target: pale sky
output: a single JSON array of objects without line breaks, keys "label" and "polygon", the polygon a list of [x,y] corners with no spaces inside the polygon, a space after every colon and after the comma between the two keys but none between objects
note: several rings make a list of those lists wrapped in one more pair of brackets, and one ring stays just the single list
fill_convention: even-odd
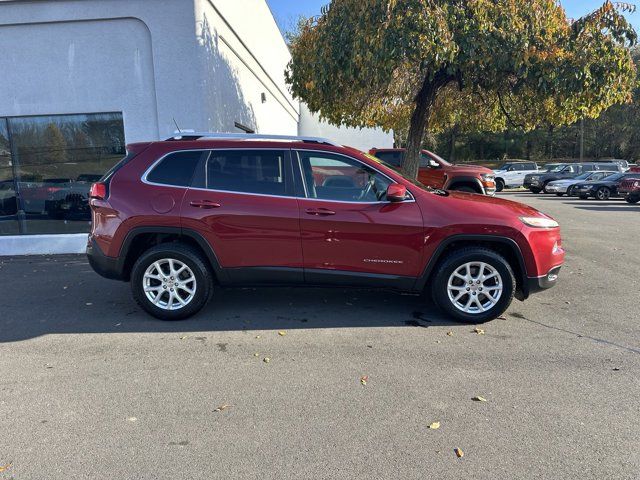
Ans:
[{"label": "pale sky", "polygon": [[[320,9],[322,5],[329,3],[329,0],[267,0],[281,29],[285,31],[290,30],[295,26],[297,18],[302,15],[307,17],[320,14]],[[602,5],[604,0],[562,0],[561,2],[567,11],[568,16],[572,18],[578,18]],[[628,15],[636,29],[640,31],[640,12]]]}]

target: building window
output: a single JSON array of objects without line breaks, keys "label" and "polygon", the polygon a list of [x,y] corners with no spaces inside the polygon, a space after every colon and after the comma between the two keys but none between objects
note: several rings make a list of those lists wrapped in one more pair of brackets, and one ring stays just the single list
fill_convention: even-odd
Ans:
[{"label": "building window", "polygon": [[88,202],[88,194],[91,184],[96,181],[126,154],[122,113],[100,113],[94,114],[60,115],[0,118],[0,234],[37,234],[82,233],[89,231],[91,217]]}]

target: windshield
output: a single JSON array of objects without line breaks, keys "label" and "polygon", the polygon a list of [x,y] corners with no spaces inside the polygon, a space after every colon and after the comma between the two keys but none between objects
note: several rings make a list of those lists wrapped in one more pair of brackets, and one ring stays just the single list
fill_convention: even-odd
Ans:
[{"label": "windshield", "polygon": [[505,163],[498,167],[496,170],[507,170],[513,166],[515,165],[510,163]]},{"label": "windshield", "polygon": [[584,180],[591,179],[592,177],[596,177],[599,176],[594,173],[596,172],[587,172],[575,177],[575,180]]},{"label": "windshield", "polygon": [[545,172],[550,172],[555,171],[559,168],[563,166],[564,165],[556,164],[549,164],[545,166]]}]

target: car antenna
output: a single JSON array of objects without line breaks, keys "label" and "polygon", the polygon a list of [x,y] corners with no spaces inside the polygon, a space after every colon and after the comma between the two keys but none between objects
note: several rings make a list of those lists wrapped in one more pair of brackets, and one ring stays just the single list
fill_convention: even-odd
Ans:
[{"label": "car antenna", "polygon": [[182,133],[182,131],[178,125],[177,120],[176,122],[175,117],[172,117],[172,118],[177,129],[178,133]]}]

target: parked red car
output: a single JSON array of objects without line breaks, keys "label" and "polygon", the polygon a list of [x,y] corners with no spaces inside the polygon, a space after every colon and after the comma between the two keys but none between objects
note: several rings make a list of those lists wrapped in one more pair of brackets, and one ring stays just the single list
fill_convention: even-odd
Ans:
[{"label": "parked red car", "polygon": [[[419,181],[425,185],[435,188],[490,195],[496,194],[495,172],[487,168],[473,165],[453,165],[432,152],[422,149],[418,179]],[[373,148],[368,152],[372,155],[395,167],[401,167],[404,159],[405,149],[381,149]]]},{"label": "parked red car", "polygon": [[630,178],[623,180],[618,188],[619,193],[628,203],[635,204],[640,202],[640,173],[639,171],[637,178]]},{"label": "parked red car", "polygon": [[523,300],[532,293],[555,285],[564,257],[558,224],[551,218],[529,206],[492,197],[430,189],[405,177],[385,163],[354,149],[333,144],[327,140],[295,137],[190,134],[169,140],[128,145],[128,155],[91,189],[92,227],[86,252],[95,271],[108,278],[130,281],[134,298],[150,315],[169,320],[186,318],[202,309],[218,286],[267,284],[378,287],[418,293],[429,291],[442,310],[459,321],[482,322],[498,317],[509,306],[514,296]]}]

